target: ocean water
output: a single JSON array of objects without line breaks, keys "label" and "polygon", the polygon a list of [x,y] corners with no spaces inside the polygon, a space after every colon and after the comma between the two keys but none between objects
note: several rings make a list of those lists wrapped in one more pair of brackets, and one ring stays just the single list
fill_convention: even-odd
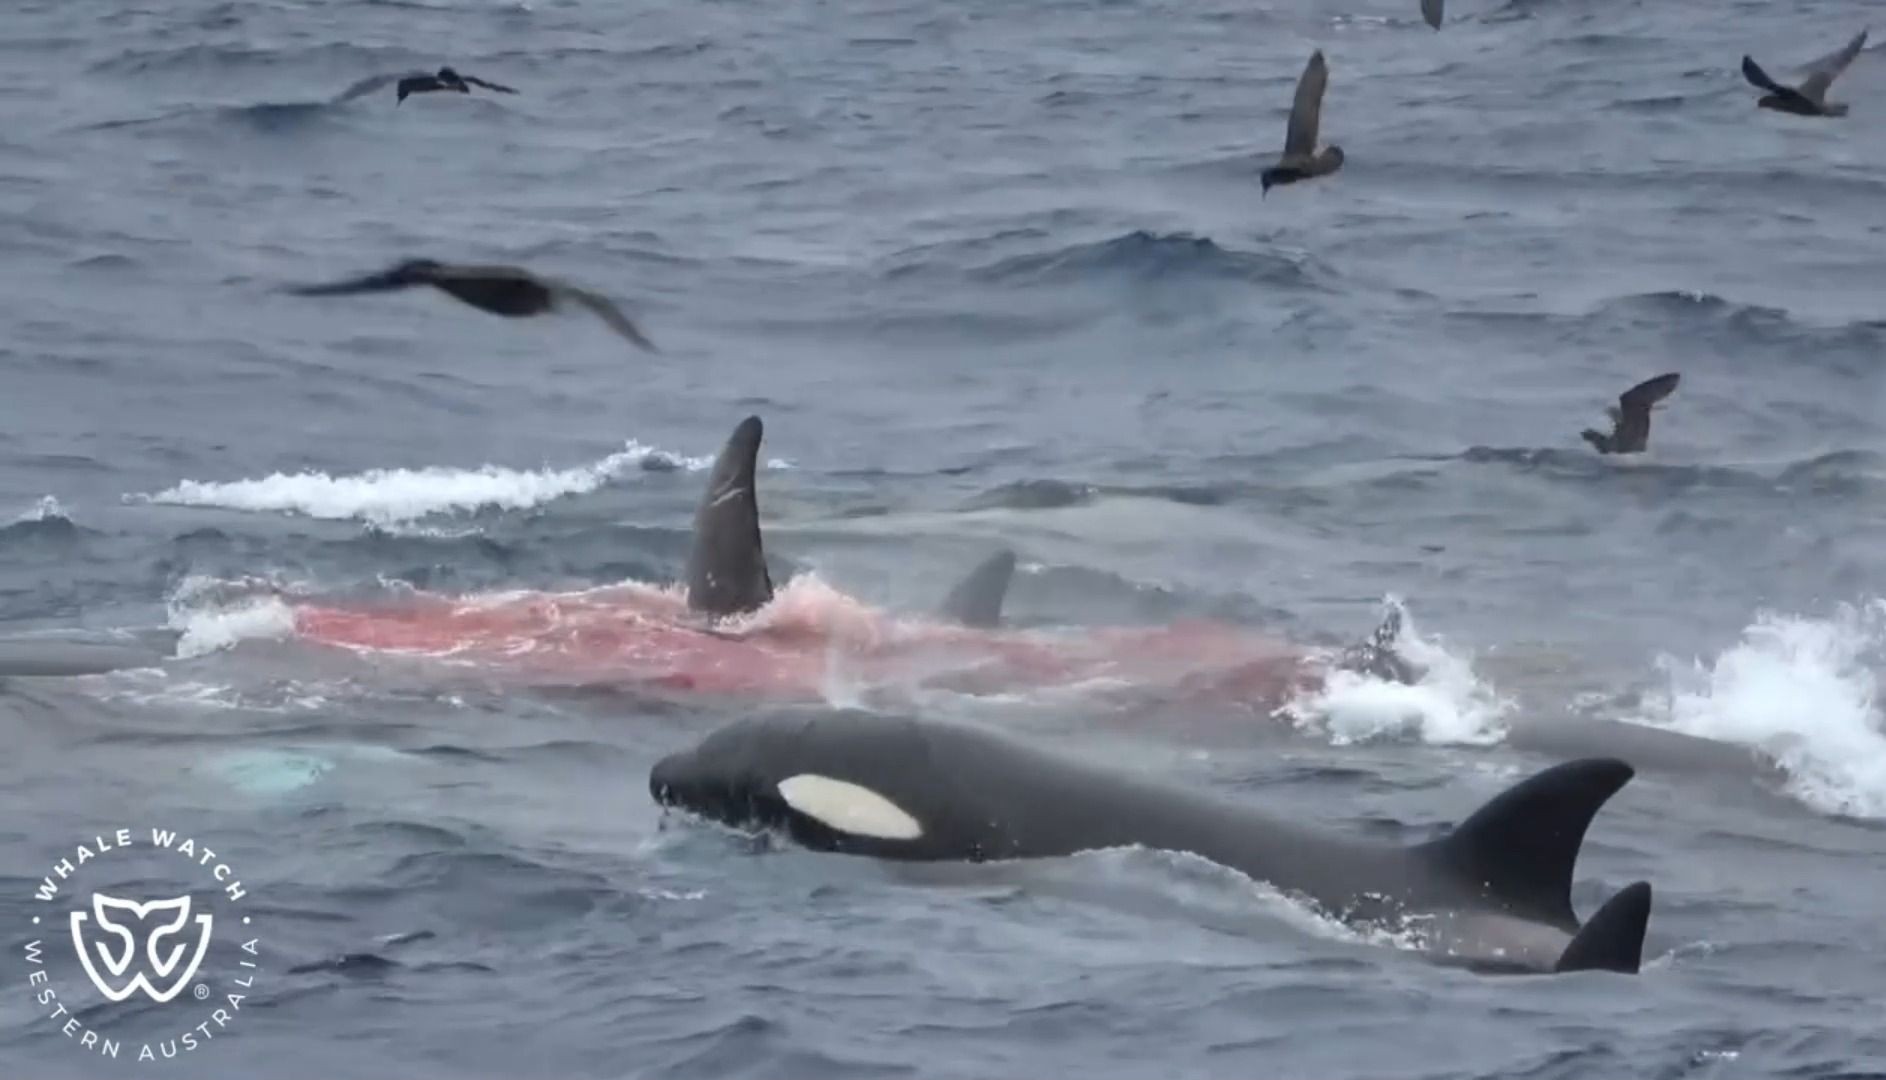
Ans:
[{"label": "ocean water", "polygon": [[[603,0],[8,0],[0,38],[0,628],[175,637],[178,658],[151,669],[0,685],[0,1077],[390,1077],[1814,1077],[1886,1075],[1886,747],[1877,682],[1886,641],[1886,138],[1886,65],[1875,45],[1833,87],[1854,114],[1828,122],[1760,112],[1736,65],[1750,51],[1778,76],[1837,47],[1877,12],[1868,4],[1455,0],[1439,34],[1402,0],[608,3]],[[1508,745],[1507,728],[1536,718],[1622,719],[1762,750],[1779,775],[1640,775],[1597,816],[1577,871],[1579,912],[1640,877],[1658,890],[1640,977],[1482,978],[1336,925],[1269,888],[1178,855],[1117,850],[947,882],[747,839],[657,810],[645,787],[654,760],[767,703],[589,678],[533,681],[477,661],[323,646],[299,631],[297,605],[391,605],[421,594],[541,603],[680,576],[706,464],[747,413],[767,421],[759,500],[793,618],[916,617],[999,543],[1021,555],[1008,615],[1042,635],[1211,621],[1318,645],[1356,639],[1399,597],[1433,674],[1417,688],[1338,679],[1289,711],[1121,699],[1077,686],[984,695],[895,686],[894,707],[1009,726],[1053,744],[1351,831],[1425,838],[1552,758]],[[79,976],[41,883],[82,844],[124,895],[193,895],[253,933],[218,939],[199,984],[244,1000],[186,1050],[179,1039],[217,1002],[108,1003]],[[586,317],[501,321],[431,294],[312,300],[278,290],[418,257],[525,264],[619,297],[664,351],[640,355]],[[1318,47],[1331,66],[1321,130],[1348,155],[1340,174],[1259,195],[1302,63]],[[1681,370],[1641,458],[1600,459],[1577,438],[1628,385]],[[362,77],[447,63],[522,92],[328,101]],[[834,705],[883,700],[848,674],[840,641],[822,695]],[[157,827],[217,851],[208,862],[143,844]],[[215,901],[219,859],[247,895]],[[68,1014],[37,999],[50,972]]]}]

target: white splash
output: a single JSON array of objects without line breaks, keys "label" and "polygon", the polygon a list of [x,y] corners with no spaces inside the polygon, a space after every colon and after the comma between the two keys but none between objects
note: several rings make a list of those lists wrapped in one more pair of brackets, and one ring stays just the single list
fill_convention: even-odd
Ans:
[{"label": "white splash", "polygon": [[1874,667],[1886,653],[1886,601],[1875,600],[1861,606],[1841,605],[1830,619],[1761,613],[1737,642],[1710,662],[1662,657],[1657,663],[1670,680],[1667,692],[1650,699],[1644,722],[1698,736],[1756,747],[1773,757],[1789,776],[1790,793],[1821,812],[1869,817],[1886,817],[1886,740]]},{"label": "white splash", "polygon": [[70,517],[55,497],[49,494],[41,497],[33,508],[20,514],[14,518],[15,523],[40,522],[58,520],[71,521]]},{"label": "white splash", "polygon": [[[1425,743],[1486,745],[1499,742],[1506,734],[1505,720],[1516,704],[1476,677],[1470,659],[1451,654],[1438,638],[1423,638],[1410,614],[1402,607],[1403,627],[1396,650],[1424,673],[1415,684],[1402,684],[1347,670],[1330,670],[1320,685],[1304,691],[1278,711],[1301,729],[1325,734],[1333,745],[1347,745],[1414,734]],[[1390,605],[1402,606],[1390,597]]]},{"label": "white splash", "polygon": [[270,588],[252,583],[234,583],[192,576],[181,583],[167,603],[168,626],[181,632],[177,645],[178,658],[188,659],[227,649],[245,640],[279,640],[293,635],[296,620],[290,605]]},{"label": "white splash", "polygon": [[[475,469],[439,467],[374,469],[358,474],[337,476],[311,471],[226,482],[187,480],[159,493],[125,495],[126,502],[215,507],[261,512],[287,512],[323,519],[358,519],[386,527],[438,514],[472,512],[485,508],[521,511],[565,496],[587,494],[636,469],[701,471],[711,466],[713,457],[686,457],[630,440],[623,449],[594,462],[565,469],[523,470],[488,464]],[[765,463],[768,468],[790,468],[788,463],[773,458]]]}]

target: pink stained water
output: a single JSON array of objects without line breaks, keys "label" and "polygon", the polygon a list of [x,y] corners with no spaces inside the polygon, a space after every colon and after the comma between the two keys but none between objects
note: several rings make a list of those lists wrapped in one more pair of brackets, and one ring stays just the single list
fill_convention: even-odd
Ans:
[{"label": "pink stained water", "polygon": [[1195,619],[1163,626],[1044,631],[970,629],[926,618],[900,617],[870,607],[809,577],[791,583],[762,611],[708,629],[676,590],[630,584],[569,593],[515,592],[465,597],[420,593],[373,605],[349,606],[302,602],[295,609],[297,635],[307,641],[364,651],[447,659],[529,683],[609,683],[787,701],[822,701],[835,685],[863,689],[927,687],[972,694],[1001,694],[1072,688],[1096,692],[1151,691],[1177,698],[1207,698],[1268,708],[1281,703],[1313,672],[1302,649],[1269,635],[1229,624]]}]

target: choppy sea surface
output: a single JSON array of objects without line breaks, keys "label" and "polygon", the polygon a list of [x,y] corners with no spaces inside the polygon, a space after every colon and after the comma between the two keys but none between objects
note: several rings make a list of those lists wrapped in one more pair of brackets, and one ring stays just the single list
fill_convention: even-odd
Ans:
[{"label": "choppy sea surface", "polygon": [[[1871,47],[1833,87],[1853,115],[1827,122],[1758,111],[1736,65],[1750,51],[1777,75],[1833,49],[1879,12],[1869,4],[1454,0],[1438,34],[1401,0],[808,2],[9,0],[0,37],[0,631],[171,631],[180,657],[157,668],[0,685],[0,1075],[254,1077],[1681,1077],[1886,1075],[1886,746],[1877,681],[1886,640],[1886,59]],[[1744,745],[1782,761],[1776,776],[1641,773],[1596,819],[1577,870],[1579,912],[1639,877],[1657,888],[1643,974],[1487,979],[1341,928],[1263,885],[1182,857],[1116,849],[1058,861],[1037,878],[941,884],[663,816],[645,790],[652,762],[764,703],[587,679],[542,685],[468,664],[319,646],[297,632],[294,604],[565,594],[679,577],[707,462],[748,412],[767,421],[759,497],[790,617],[918,616],[997,544],[1021,554],[1008,617],[1045,634],[1212,619],[1308,644],[1356,639],[1399,597],[1434,674],[1418,688],[1333,685],[1292,710],[1102,705],[1078,692],[972,694],[909,686],[898,707],[982,722],[1341,830],[1422,839],[1551,759],[1507,745],[1508,725],[1542,717],[1622,719]],[[214,1001],[110,1004],[64,964],[55,1016],[26,949],[65,947],[40,883],[82,844],[127,896],[199,892],[218,861],[241,879],[252,952],[221,936],[204,972]],[[497,320],[432,293],[315,301],[279,290],[415,256],[528,265],[620,297],[664,350],[637,355],[591,319]],[[1348,154],[1338,175],[1258,195],[1303,61],[1321,47],[1331,70],[1321,129]],[[1684,374],[1640,458],[1599,458],[1577,436],[1625,386],[1668,369]],[[522,92],[328,101],[359,78],[444,63]],[[168,829],[216,858],[98,848]],[[241,1006],[186,1050],[177,1039],[233,991]],[[835,654],[827,699],[858,703]],[[82,1040],[93,1029],[123,1042],[116,1060]]]}]

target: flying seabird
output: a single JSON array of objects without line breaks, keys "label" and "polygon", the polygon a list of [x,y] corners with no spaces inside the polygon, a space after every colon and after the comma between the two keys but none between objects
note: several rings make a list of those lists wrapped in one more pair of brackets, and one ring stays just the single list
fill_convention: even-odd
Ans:
[{"label": "flying seabird", "polygon": [[1645,450],[1649,433],[1652,407],[1674,391],[1680,379],[1680,373],[1671,372],[1646,380],[1622,394],[1617,405],[1608,407],[1607,412],[1613,422],[1613,431],[1608,435],[1592,429],[1583,430],[1582,437],[1601,453],[1637,453]]},{"label": "flying seabird", "polygon": [[450,67],[441,67],[436,74],[420,72],[375,76],[358,82],[333,99],[334,103],[340,103],[373,93],[390,84],[396,85],[397,104],[403,102],[409,94],[437,91],[452,91],[469,94],[471,85],[503,93],[517,94],[515,89],[471,76],[460,74]]},{"label": "flying seabird", "polygon": [[1309,60],[1297,86],[1287,128],[1285,149],[1277,164],[1263,171],[1261,181],[1264,195],[1272,185],[1286,184],[1331,173],[1342,167],[1344,156],[1342,149],[1334,144],[1317,151],[1320,109],[1328,78],[1327,66],[1321,50],[1317,50]]},{"label": "flying seabird", "polygon": [[1796,89],[1776,83],[1748,54],[1742,58],[1742,72],[1749,83],[1768,92],[1756,102],[1761,107],[1798,115],[1835,117],[1847,114],[1848,104],[1826,102],[1826,95],[1834,79],[1848,67],[1863,48],[1869,32],[1864,29],[1841,49],[1812,62],[1804,70],[1809,74]]},{"label": "flying seabird", "polygon": [[556,280],[539,277],[524,269],[508,266],[447,264],[424,258],[404,260],[385,271],[332,283],[292,287],[286,291],[302,296],[324,296],[393,291],[420,285],[430,285],[468,304],[488,312],[509,317],[527,317],[555,310],[563,300],[584,306],[622,336],[651,353],[659,350],[611,301],[599,294]]}]

